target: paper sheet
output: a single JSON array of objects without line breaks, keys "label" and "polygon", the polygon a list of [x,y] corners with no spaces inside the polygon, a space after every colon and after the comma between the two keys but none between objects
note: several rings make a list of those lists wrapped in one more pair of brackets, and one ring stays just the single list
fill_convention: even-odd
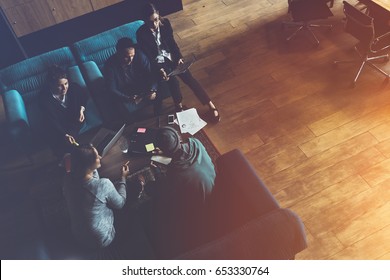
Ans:
[{"label": "paper sheet", "polygon": [[191,109],[176,113],[178,122],[180,129],[181,133],[189,133],[193,135],[204,127],[207,123],[199,117],[199,116],[195,108],[191,108]]}]

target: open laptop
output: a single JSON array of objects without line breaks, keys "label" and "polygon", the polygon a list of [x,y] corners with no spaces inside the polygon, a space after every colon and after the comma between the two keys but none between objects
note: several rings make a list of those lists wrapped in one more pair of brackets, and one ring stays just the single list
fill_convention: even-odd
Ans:
[{"label": "open laptop", "polygon": [[177,64],[179,65],[172,71],[167,75],[169,77],[181,74],[187,71],[190,67],[195,61],[195,58],[193,58],[181,64]]},{"label": "open laptop", "polygon": [[120,129],[116,131],[110,130],[106,128],[100,128],[96,135],[94,136],[90,142],[96,149],[101,156],[104,157],[107,153],[121,136],[123,132],[126,125],[124,124],[123,124]]}]

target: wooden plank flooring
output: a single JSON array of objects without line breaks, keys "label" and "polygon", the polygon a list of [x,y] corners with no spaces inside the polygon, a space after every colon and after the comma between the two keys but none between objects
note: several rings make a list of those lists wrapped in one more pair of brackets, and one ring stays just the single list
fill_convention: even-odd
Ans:
[{"label": "wooden plank flooring", "polygon": [[[284,39],[290,30],[281,28],[281,22],[289,19],[287,15],[287,0],[184,0],[184,10],[170,16],[178,43],[186,56],[195,56],[198,60],[193,67],[193,73],[205,87],[219,108],[223,118],[219,124],[206,126],[207,133],[222,153],[238,147],[242,150],[283,207],[289,207],[299,214],[304,222],[308,237],[309,248],[297,255],[297,259],[390,259],[390,86],[381,75],[369,68],[365,68],[355,88],[349,87],[359,66],[343,64],[333,68],[332,61],[338,59],[350,59],[356,56],[351,48],[357,41],[343,32],[343,17],[341,0],[337,0],[332,10],[335,16],[327,20],[335,25],[333,30],[314,30],[320,41],[319,48],[313,48],[309,38],[303,33],[286,45]],[[186,106],[196,106],[201,112],[205,110],[186,87],[182,85]],[[382,68],[390,73],[390,64],[380,63]]]}]

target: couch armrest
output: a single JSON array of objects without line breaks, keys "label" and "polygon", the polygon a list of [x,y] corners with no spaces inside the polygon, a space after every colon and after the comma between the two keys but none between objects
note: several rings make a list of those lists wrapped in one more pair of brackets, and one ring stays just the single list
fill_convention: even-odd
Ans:
[{"label": "couch armrest", "polygon": [[215,188],[213,192],[212,203],[211,202],[212,212],[216,212],[216,216],[213,215],[215,226],[220,228],[216,231],[222,232],[227,229],[240,226],[245,223],[254,218],[262,215],[279,208],[278,203],[274,197],[260,179],[251,165],[240,150],[235,149],[221,156],[217,160],[217,175]]},{"label": "couch armrest", "polygon": [[117,105],[113,102],[113,98],[109,96],[105,81],[102,73],[97,65],[94,61],[87,61],[82,64],[81,68],[92,97],[102,115],[103,119],[105,123],[109,123],[114,121],[119,118],[118,110],[116,110]]},{"label": "couch armrest", "polygon": [[6,118],[7,120],[7,124],[10,134],[14,139],[19,140],[23,139],[29,132],[30,127],[26,110],[24,102],[22,97],[17,90],[9,90],[2,95]]},{"label": "couch armrest", "polygon": [[199,260],[222,259],[262,259],[271,260],[294,259],[295,255],[307,247],[306,237],[303,225],[300,219],[295,213],[288,209],[277,209],[253,220],[216,240],[207,243],[197,248],[179,256],[178,259],[195,259]]}]

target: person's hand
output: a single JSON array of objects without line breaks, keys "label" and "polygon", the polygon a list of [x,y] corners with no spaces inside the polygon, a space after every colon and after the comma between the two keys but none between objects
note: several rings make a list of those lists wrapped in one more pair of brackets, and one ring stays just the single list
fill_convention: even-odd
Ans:
[{"label": "person's hand", "polygon": [[178,61],[178,65],[183,64],[184,63],[184,59],[182,58],[181,57]]},{"label": "person's hand", "polygon": [[141,186],[144,186],[146,183],[146,181],[143,175],[141,174],[138,175],[138,180]]},{"label": "person's hand", "polygon": [[84,116],[85,107],[83,106],[82,105],[80,109],[80,113],[79,122],[82,123],[85,119],[85,114]]},{"label": "person's hand", "polygon": [[68,134],[65,134],[65,138],[66,137],[68,142],[73,145],[79,146],[79,144],[75,141],[74,137]]},{"label": "person's hand", "polygon": [[162,67],[160,70],[160,72],[164,80],[167,81],[169,80],[169,78],[166,72]]},{"label": "person's hand", "polygon": [[155,100],[157,96],[157,93],[154,91],[152,92],[148,95],[148,99],[151,100]]},{"label": "person's hand", "polygon": [[162,154],[163,152],[157,147],[151,152],[154,154]]},{"label": "person's hand", "polygon": [[128,164],[129,164],[129,161],[125,163],[122,167],[122,178],[125,179],[130,175],[130,172]]},{"label": "person's hand", "polygon": [[137,105],[142,101],[142,97],[141,97],[138,95],[134,95],[133,98],[133,102]]}]

